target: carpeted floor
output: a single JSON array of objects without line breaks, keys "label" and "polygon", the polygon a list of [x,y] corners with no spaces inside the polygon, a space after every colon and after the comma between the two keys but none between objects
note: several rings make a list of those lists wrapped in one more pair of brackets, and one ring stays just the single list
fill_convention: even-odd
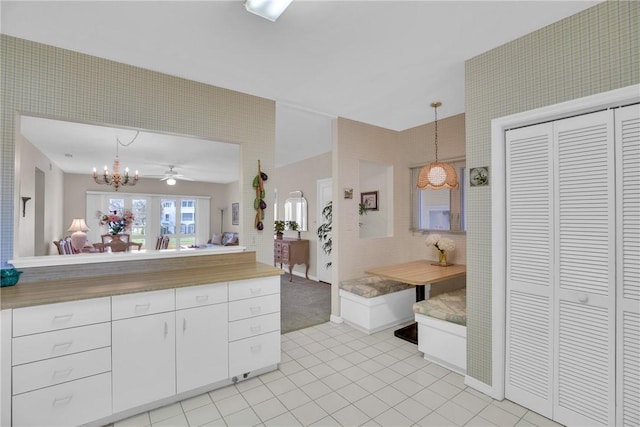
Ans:
[{"label": "carpeted floor", "polygon": [[289,281],[289,273],[281,275],[281,332],[282,334],[324,323],[329,321],[331,309],[331,285],[326,283],[312,281],[294,275],[291,283]]}]

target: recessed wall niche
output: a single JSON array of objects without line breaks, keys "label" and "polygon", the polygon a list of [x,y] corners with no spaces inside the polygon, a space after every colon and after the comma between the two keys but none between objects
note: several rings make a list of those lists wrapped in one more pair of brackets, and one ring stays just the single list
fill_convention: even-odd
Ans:
[{"label": "recessed wall niche", "polygon": [[[377,192],[377,210],[368,210],[358,217],[359,223],[359,237],[362,239],[384,237],[388,237],[393,236],[393,166],[385,164],[362,160],[359,160],[359,194],[353,196],[360,203],[360,193]],[[354,209],[358,208],[354,205]]]}]

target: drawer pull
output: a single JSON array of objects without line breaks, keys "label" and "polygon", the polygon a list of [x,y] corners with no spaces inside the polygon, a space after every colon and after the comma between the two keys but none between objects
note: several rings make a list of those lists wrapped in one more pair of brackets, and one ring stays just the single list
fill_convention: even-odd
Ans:
[{"label": "drawer pull", "polygon": [[257,344],[259,345],[255,345],[251,346],[251,352],[254,354],[259,353],[261,350],[261,344]]},{"label": "drawer pull", "polygon": [[52,353],[56,353],[63,352],[67,352],[73,343],[73,341],[68,341],[70,342],[66,342],[58,343],[54,344],[52,348]]},{"label": "drawer pull", "polygon": [[145,303],[147,304],[136,304],[135,306],[135,310],[136,312],[143,311],[147,311],[150,307],[150,303]]},{"label": "drawer pull", "polygon": [[250,312],[253,314],[259,314],[261,311],[261,307],[259,306],[252,306],[254,307],[250,307]]},{"label": "drawer pull", "polygon": [[250,291],[252,295],[258,295],[262,293],[262,288],[250,288]]},{"label": "drawer pull", "polygon": [[168,334],[168,323],[166,322],[164,322],[164,336],[166,337]]},{"label": "drawer pull", "polygon": [[259,333],[261,330],[261,325],[254,325],[256,326],[251,326],[250,329],[252,333]]},{"label": "drawer pull", "polygon": [[52,375],[52,378],[55,379],[62,377],[67,377],[71,374],[73,370],[72,368],[67,368],[69,369],[58,370],[54,371]]},{"label": "drawer pull", "polygon": [[73,316],[73,314],[66,314],[62,315],[55,315],[53,319],[53,323],[59,323],[57,322],[64,323],[70,321]]},{"label": "drawer pull", "polygon": [[197,296],[196,297],[196,302],[200,302],[201,303],[207,301],[208,301],[209,296],[207,295],[199,295]]},{"label": "drawer pull", "polygon": [[186,318],[183,318],[183,332],[187,331],[186,330]]},{"label": "drawer pull", "polygon": [[74,395],[67,395],[69,396],[62,397],[58,397],[54,398],[53,405],[54,406],[58,406],[67,405],[72,400],[73,396]]}]

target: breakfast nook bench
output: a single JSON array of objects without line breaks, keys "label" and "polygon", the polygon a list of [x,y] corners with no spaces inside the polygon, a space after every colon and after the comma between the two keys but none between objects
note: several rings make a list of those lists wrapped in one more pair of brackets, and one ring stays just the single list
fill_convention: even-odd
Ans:
[{"label": "breakfast nook bench", "polygon": [[443,293],[413,304],[413,309],[418,327],[418,350],[424,353],[424,358],[459,373],[466,374],[466,287],[452,291]]},{"label": "breakfast nook bench", "polygon": [[412,306],[415,301],[415,291],[414,287],[401,282],[374,276],[366,276],[340,282],[341,316],[346,323],[366,333],[371,334],[396,325],[412,320],[413,316]]}]

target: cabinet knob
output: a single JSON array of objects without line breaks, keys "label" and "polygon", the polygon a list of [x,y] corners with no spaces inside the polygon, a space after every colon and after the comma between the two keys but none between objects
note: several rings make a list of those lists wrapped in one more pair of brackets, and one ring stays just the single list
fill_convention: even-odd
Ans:
[{"label": "cabinet knob", "polygon": [[581,303],[587,303],[589,299],[587,294],[582,293],[578,295],[578,301]]}]

